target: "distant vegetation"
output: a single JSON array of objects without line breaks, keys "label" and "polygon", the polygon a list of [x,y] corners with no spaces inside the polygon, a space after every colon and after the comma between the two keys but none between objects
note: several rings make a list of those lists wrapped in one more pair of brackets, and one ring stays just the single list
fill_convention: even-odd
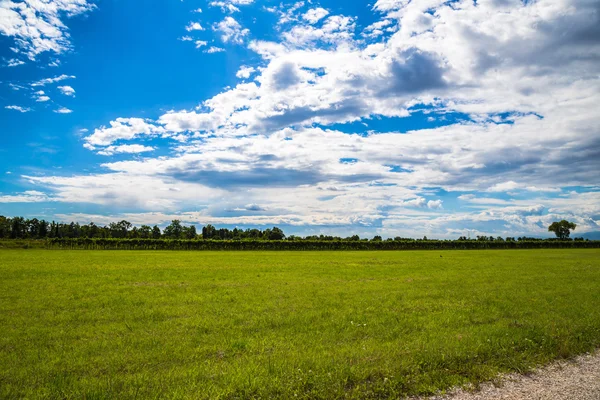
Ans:
[{"label": "distant vegetation", "polygon": [[[283,230],[277,227],[263,229],[237,229],[217,228],[209,224],[205,226],[198,233],[195,226],[185,226],[178,220],[173,220],[163,231],[157,226],[144,225],[137,227],[125,220],[103,226],[92,223],[83,225],[73,222],[67,224],[20,217],[9,218],[0,216],[0,239],[12,239],[20,244],[15,247],[37,247],[83,249],[178,250],[388,250],[433,249],[495,249],[540,248],[600,248],[600,241],[591,241],[578,238],[569,240],[569,228],[573,230],[575,225],[561,220],[556,239],[543,239],[528,237],[508,237],[478,236],[472,239],[463,236],[455,240],[430,240],[426,237],[419,239],[397,237],[384,239],[379,235],[369,239],[355,235],[344,238],[326,235],[317,235],[302,237],[292,235],[286,236]],[[571,225],[565,226],[563,222]]]},{"label": "distant vegetation", "polygon": [[557,237],[562,240],[568,239],[570,235],[570,231],[576,229],[577,225],[573,223],[566,220],[562,220],[558,222],[553,222],[548,228],[548,232],[554,232]]}]

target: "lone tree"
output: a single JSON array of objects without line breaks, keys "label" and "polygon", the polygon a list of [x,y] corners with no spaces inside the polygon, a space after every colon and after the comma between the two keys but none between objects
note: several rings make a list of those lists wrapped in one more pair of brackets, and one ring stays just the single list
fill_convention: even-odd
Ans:
[{"label": "lone tree", "polygon": [[548,227],[548,231],[554,232],[557,237],[562,240],[569,238],[571,230],[575,230],[577,225],[575,223],[564,220],[558,222],[554,222]]}]

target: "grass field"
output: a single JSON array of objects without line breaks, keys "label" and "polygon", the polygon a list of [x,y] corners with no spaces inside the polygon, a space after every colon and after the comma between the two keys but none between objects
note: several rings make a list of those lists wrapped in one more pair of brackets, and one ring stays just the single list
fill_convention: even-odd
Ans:
[{"label": "grass field", "polygon": [[524,371],[550,360],[592,350],[600,345],[600,250],[433,251],[397,252],[188,252],[0,250],[0,398],[178,398],[394,398],[404,395],[429,394],[452,386],[491,379],[501,372]]}]

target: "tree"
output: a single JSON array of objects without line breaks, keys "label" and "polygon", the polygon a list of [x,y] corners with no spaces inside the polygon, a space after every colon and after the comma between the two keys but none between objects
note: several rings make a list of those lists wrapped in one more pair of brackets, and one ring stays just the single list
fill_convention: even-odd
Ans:
[{"label": "tree", "polygon": [[273,227],[272,231],[271,229],[270,231],[267,238],[269,239],[267,240],[282,240],[285,238],[285,234],[284,233],[281,229],[277,227]]},{"label": "tree", "polygon": [[143,225],[139,228],[138,233],[141,238],[147,239],[151,237],[152,235],[152,229],[150,226],[146,225]]},{"label": "tree", "polygon": [[548,232],[554,232],[557,237],[562,240],[568,239],[570,235],[570,230],[575,230],[577,225],[574,223],[566,220],[562,220],[558,222],[553,222],[548,228]]},{"label": "tree", "polygon": [[27,228],[26,223],[23,217],[14,217],[13,219],[12,217],[11,230],[11,238],[16,239],[21,239],[26,237]]},{"label": "tree", "polygon": [[3,216],[0,216],[0,238],[7,238],[10,236],[11,228],[11,219]]},{"label": "tree", "polygon": [[160,228],[156,225],[152,228],[152,238],[155,239],[160,239],[161,237],[161,232]]},{"label": "tree", "polygon": [[216,228],[213,226],[209,224],[202,228],[202,235],[203,239],[210,239],[216,236]]},{"label": "tree", "polygon": [[182,234],[185,239],[196,239],[197,235],[197,232],[195,226],[192,225],[192,226],[182,228]]},{"label": "tree", "polygon": [[182,225],[180,220],[172,220],[170,225],[167,226],[164,230],[163,235],[168,238],[175,239],[179,239],[182,237],[183,229]]}]

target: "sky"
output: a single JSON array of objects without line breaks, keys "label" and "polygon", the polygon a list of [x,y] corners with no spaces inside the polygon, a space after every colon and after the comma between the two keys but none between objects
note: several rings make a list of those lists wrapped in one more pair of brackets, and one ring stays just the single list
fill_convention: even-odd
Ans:
[{"label": "sky", "polygon": [[161,0],[146,2],[127,0],[0,0],[0,215],[44,218],[49,220],[105,223],[125,219],[135,224],[167,225],[174,218],[188,224],[246,228],[280,226],[287,234],[314,235],[452,238],[481,235],[549,237],[548,224],[565,218],[577,224],[576,236],[600,233],[600,2],[596,0],[379,0],[375,1]]}]

